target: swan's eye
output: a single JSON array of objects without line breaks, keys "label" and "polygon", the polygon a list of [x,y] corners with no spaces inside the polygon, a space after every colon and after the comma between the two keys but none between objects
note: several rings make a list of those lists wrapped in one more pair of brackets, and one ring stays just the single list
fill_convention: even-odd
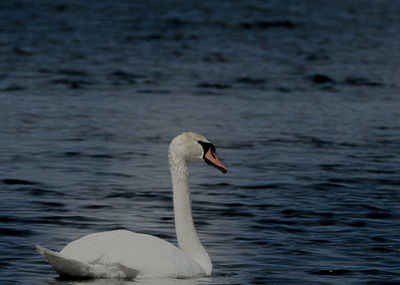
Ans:
[{"label": "swan's eye", "polygon": [[213,150],[212,151],[212,153],[216,153],[216,150],[213,144],[207,142],[199,141],[201,140],[197,141],[200,145],[202,145],[204,152],[204,154],[208,152],[209,149]]}]

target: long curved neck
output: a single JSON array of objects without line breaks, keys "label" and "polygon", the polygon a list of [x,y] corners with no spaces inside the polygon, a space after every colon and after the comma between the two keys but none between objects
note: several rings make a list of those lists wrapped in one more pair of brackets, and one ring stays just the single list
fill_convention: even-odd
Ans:
[{"label": "long curved neck", "polygon": [[188,165],[186,161],[170,151],[169,156],[170,168],[173,191],[174,214],[175,222],[175,228],[179,247],[187,254],[200,264],[207,275],[210,275],[212,270],[212,263],[206,251],[200,241],[195,228],[192,215],[191,198],[189,187],[189,174]]}]

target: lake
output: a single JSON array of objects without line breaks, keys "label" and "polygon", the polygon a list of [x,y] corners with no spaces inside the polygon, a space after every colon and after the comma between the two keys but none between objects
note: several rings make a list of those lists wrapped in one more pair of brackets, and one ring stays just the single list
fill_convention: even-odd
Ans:
[{"label": "lake", "polygon": [[[0,284],[355,284],[400,284],[400,112],[399,57],[400,2],[385,1],[120,1],[21,1],[0,3],[0,195]],[[195,131],[207,137],[216,147],[218,157],[229,169],[225,175],[204,164],[194,163],[190,166],[194,218],[199,235],[213,262],[214,272],[212,277],[186,280],[63,280],[34,249],[36,242],[58,252],[69,242],[94,232],[122,229],[151,234],[175,243],[170,177],[167,156],[169,141],[183,131]]]}]

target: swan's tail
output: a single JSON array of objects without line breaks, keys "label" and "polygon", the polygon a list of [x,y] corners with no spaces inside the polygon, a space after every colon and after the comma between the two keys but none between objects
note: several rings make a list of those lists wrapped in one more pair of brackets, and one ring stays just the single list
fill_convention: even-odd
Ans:
[{"label": "swan's tail", "polygon": [[90,263],[77,260],[72,258],[50,250],[38,244],[36,246],[36,251],[43,255],[54,268],[60,276],[65,276],[79,278],[134,278],[138,275],[138,271],[134,269],[129,268],[123,265],[118,263],[108,264]]}]

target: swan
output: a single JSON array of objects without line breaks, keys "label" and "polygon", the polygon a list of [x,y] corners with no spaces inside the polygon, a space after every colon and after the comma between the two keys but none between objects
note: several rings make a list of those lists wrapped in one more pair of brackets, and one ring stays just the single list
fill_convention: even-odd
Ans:
[{"label": "swan", "polygon": [[80,278],[134,278],[138,277],[151,278],[186,278],[206,276],[210,276],[213,268],[210,258],[200,241],[193,222],[191,203],[191,197],[189,189],[189,177],[188,162],[195,161],[203,161],[219,169],[222,173],[226,173],[227,169],[218,159],[215,154],[215,148],[204,136],[191,132],[184,132],[173,139],[170,144],[168,155],[172,183],[175,229],[178,243],[178,247],[155,236],[123,230],[119,230],[89,234],[68,244],[59,252],[52,251],[38,244],[36,246],[36,250],[45,257],[48,261],[61,276]]}]

